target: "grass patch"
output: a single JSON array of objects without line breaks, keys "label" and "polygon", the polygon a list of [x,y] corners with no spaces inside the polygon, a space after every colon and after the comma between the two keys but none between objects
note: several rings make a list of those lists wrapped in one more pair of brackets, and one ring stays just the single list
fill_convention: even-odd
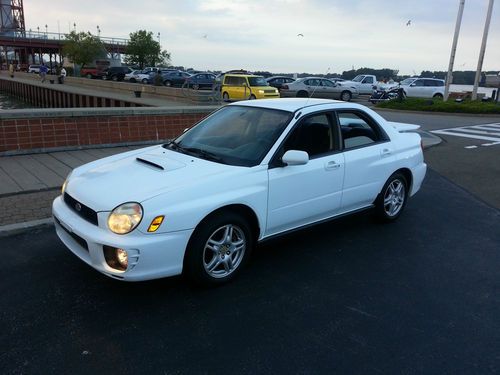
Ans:
[{"label": "grass patch", "polygon": [[452,100],[445,102],[441,99],[406,98],[401,102],[395,100],[384,102],[380,102],[375,106],[378,108],[385,108],[401,110],[425,111],[432,112],[464,113],[485,114],[500,114],[500,103],[475,101],[465,100],[459,103]]}]

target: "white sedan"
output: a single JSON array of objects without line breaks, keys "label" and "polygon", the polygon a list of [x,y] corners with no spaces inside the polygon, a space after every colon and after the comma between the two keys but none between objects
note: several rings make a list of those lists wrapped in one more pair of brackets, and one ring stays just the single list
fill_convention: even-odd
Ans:
[{"label": "white sedan", "polygon": [[373,208],[378,217],[386,221],[393,221],[401,215],[408,198],[419,190],[426,172],[420,136],[413,131],[419,126],[389,122],[363,105],[328,100],[291,98],[285,99],[237,102],[219,109],[173,141],[101,159],[74,169],[63,185],[62,194],[53,203],[53,213],[57,234],[65,245],[83,261],[104,274],[120,280],[135,281],[184,274],[197,283],[214,284],[225,282],[236,276],[247,261],[256,242],[305,226],[350,213]]},{"label": "white sedan", "polygon": [[131,72],[124,75],[124,81],[128,81],[132,83],[137,83],[135,82],[146,84],[148,83],[149,75],[144,73],[140,70],[135,70]]}]

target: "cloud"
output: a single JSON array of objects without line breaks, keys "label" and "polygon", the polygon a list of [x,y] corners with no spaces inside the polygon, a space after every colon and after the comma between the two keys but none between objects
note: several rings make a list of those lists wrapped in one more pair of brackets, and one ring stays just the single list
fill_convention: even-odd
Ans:
[{"label": "cloud", "polygon": [[[336,72],[364,66],[380,68],[385,67],[398,69],[403,73],[425,70],[443,70],[447,68],[459,2],[450,0],[390,1],[354,0],[350,1],[314,0],[232,0],[186,0],[182,1],[156,0],[145,3],[124,0],[119,3],[90,0],[83,2],[70,2],[62,0],[52,0],[49,6],[41,2],[25,2],[25,15],[27,28],[45,27],[38,22],[41,18],[48,24],[49,30],[67,32],[76,22],[77,30],[95,32],[98,24],[103,36],[126,37],[132,32],[145,29],[156,35],[160,31],[162,47],[171,52],[173,64],[202,69],[219,69],[246,68],[252,70],[269,70],[277,72],[323,72],[329,67]],[[469,0],[466,4],[456,61],[457,65],[467,63],[466,69],[474,69],[478,57],[487,5],[484,0]],[[483,70],[500,69],[500,48],[494,48],[500,41],[499,9],[494,9]],[[410,26],[405,25],[409,19],[413,20]],[[297,33],[303,33],[304,37],[298,38]]]}]

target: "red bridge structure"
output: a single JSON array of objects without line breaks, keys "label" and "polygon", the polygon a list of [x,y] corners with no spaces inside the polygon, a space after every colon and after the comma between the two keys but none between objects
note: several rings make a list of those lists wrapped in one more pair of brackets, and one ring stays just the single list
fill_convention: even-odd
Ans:
[{"label": "red bridge structure", "polygon": [[[66,34],[48,32],[46,24],[45,31],[41,31],[39,27],[35,30],[26,30],[25,26],[24,15],[23,0],[0,0],[0,66],[5,69],[11,63],[23,70],[26,70],[29,64],[43,61],[43,56],[48,54],[50,65],[57,63],[62,63],[62,49],[66,41]],[[114,55],[124,53],[129,39],[103,37],[99,37],[103,44],[108,54]]]}]

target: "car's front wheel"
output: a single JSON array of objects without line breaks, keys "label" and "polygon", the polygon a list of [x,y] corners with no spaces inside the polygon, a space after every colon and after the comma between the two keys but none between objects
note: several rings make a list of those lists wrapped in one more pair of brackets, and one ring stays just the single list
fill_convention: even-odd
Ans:
[{"label": "car's front wheel", "polygon": [[436,94],[432,97],[435,99],[443,99],[443,95],[439,93]]},{"label": "car's front wheel", "polygon": [[228,102],[230,100],[229,96],[230,95],[226,92],[223,93],[223,98],[224,102]]},{"label": "car's front wheel", "polygon": [[406,179],[403,174],[396,172],[388,179],[383,188],[376,201],[375,208],[377,217],[383,221],[388,222],[396,220],[401,214],[407,202],[408,188],[408,184]]},{"label": "car's front wheel", "polygon": [[224,283],[234,278],[240,271],[246,262],[253,246],[253,238],[251,229],[246,220],[241,216],[235,213],[225,212],[202,222],[195,231],[189,243],[184,262],[184,274],[192,281],[200,285],[215,285]]}]

